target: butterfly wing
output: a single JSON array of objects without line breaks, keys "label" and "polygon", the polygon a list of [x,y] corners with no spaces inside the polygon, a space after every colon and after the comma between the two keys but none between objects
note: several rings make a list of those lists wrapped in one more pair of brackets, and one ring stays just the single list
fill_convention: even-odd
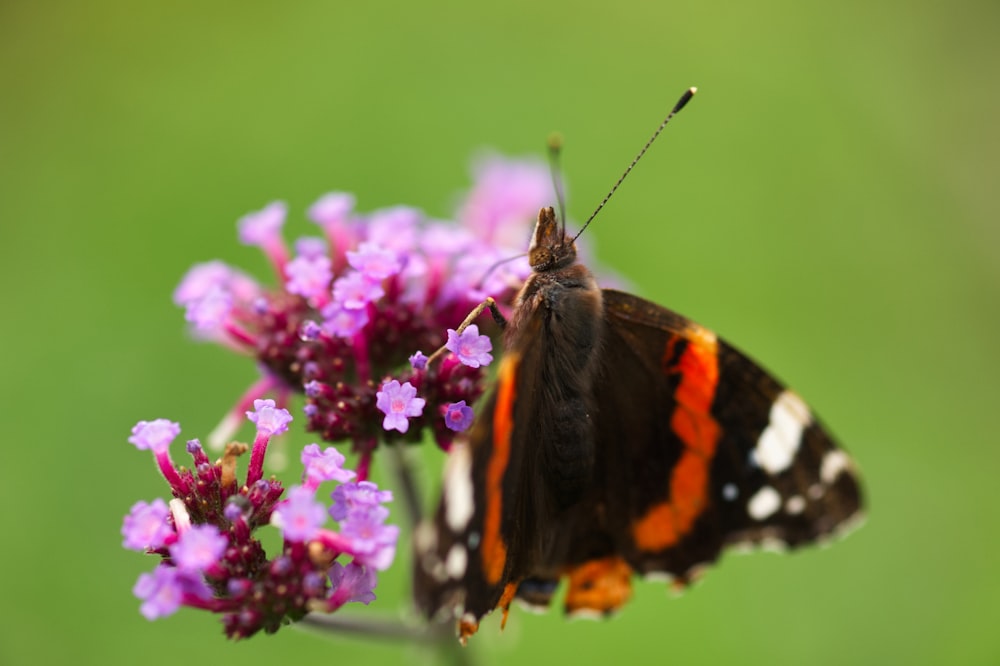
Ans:
[{"label": "butterfly wing", "polygon": [[[619,558],[613,577],[618,582],[625,567],[642,574],[668,574],[683,584],[718,556],[723,547],[733,544],[760,544],[793,547],[828,536],[860,515],[861,491],[850,458],[840,449],[800,398],[747,357],[692,321],[640,298],[612,290],[603,291],[606,327],[602,352],[603,367],[595,387],[598,454],[594,501],[614,547],[604,556]],[[607,604],[593,610],[610,610]]]}]

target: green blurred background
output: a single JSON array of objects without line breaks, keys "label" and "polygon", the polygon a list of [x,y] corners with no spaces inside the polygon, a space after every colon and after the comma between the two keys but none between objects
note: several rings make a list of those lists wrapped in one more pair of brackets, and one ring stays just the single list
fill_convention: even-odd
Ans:
[{"label": "green blurred background", "polygon": [[[205,436],[256,372],[243,358],[188,340],[170,292],[191,263],[218,257],[265,276],[261,257],[236,243],[234,220],[278,197],[291,202],[291,235],[310,232],[301,211],[331,188],[354,191],[363,210],[404,202],[447,217],[477,149],[540,155],[550,130],[563,132],[571,215],[585,218],[686,86],[701,90],[587,233],[602,263],[625,274],[642,294],[694,317],[758,357],[805,394],[863,467],[871,504],[866,526],[837,546],[790,555],[727,556],[694,591],[670,600],[660,584],[638,584],[635,601],[615,620],[596,625],[515,611],[504,635],[489,618],[469,651],[484,663],[815,663],[996,663],[1000,661],[996,428],[1000,273],[998,23],[997,2],[645,2],[371,3],[103,2],[1,4],[0,15],[0,258],[5,300],[0,354],[6,454],[0,472],[4,542],[0,554],[0,663],[154,664],[199,663],[431,663],[434,654],[417,648],[307,635],[294,629],[232,645],[213,618],[190,609],[153,624],[143,619],[129,590],[151,561],[120,548],[120,519],[134,501],[164,495],[152,462],[125,442],[133,422],[162,416],[181,421],[186,437]],[[407,578],[404,562],[381,582],[375,613],[403,613]]]}]

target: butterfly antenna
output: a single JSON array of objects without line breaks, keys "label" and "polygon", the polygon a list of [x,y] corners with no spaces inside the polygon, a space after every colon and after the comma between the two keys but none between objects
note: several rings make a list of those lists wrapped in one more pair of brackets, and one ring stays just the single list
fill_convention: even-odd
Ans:
[{"label": "butterfly antenna", "polygon": [[562,146],[562,136],[557,133],[552,133],[548,140],[548,151],[550,171],[557,202],[557,206],[561,229],[560,239],[565,237],[566,216],[565,209],[565,198],[563,181],[559,162]]},{"label": "butterfly antenna", "polygon": [[691,87],[684,93],[667,116],[662,122],[635,158],[634,158],[625,171],[584,224],[574,238],[574,242],[581,235],[586,228],[610,199],[615,192],[666,126],[673,117],[689,102],[696,92],[697,88]]},{"label": "butterfly antenna", "polygon": [[488,277],[497,269],[502,265],[521,258],[527,256],[527,253],[523,253],[516,255],[499,260],[489,266],[480,279],[476,284],[476,289],[481,290]]}]

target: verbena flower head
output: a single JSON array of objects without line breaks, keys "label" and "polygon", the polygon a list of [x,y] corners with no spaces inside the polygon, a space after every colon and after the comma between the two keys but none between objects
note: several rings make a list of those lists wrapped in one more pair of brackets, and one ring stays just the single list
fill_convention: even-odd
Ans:
[{"label": "verbena flower head", "polygon": [[[481,394],[491,346],[488,336],[463,337],[465,354],[445,357],[428,368],[419,350],[433,351],[446,343],[445,331],[459,322],[487,295],[506,309],[530,270],[526,259],[496,263],[523,254],[538,209],[554,200],[548,172],[542,162],[519,162],[490,157],[478,162],[473,190],[460,204],[457,222],[431,220],[416,208],[398,206],[367,213],[356,212],[354,196],[344,193],[327,193],[311,206],[307,213],[324,237],[302,237],[290,250],[282,234],[290,211],[278,201],[243,217],[238,224],[240,241],[261,248],[272,265],[277,287],[268,287],[218,260],[194,266],[174,293],[174,301],[183,307],[194,333],[255,357],[264,375],[239,400],[208,441],[214,449],[227,442],[254,401],[270,396],[277,408],[286,407],[292,394],[306,392],[305,427],[326,442],[351,441],[353,450],[368,457],[379,441],[420,442],[428,428],[441,448],[449,448],[456,432],[445,419],[442,407],[462,401],[471,406]],[[409,413],[387,412],[379,406],[378,394],[389,381],[411,386],[428,408],[418,412],[411,401]],[[359,465],[366,474],[367,459]]]},{"label": "verbena flower head", "polygon": [[[245,480],[239,478],[238,461],[251,447],[233,442],[217,462],[211,463],[197,440],[190,440],[186,448],[193,460],[190,468],[174,466],[168,448],[179,427],[165,420],[137,424],[130,439],[139,449],[152,449],[157,463],[168,483],[173,500],[135,503],[123,522],[124,547],[143,551],[160,557],[152,572],[141,575],[132,592],[142,601],[140,611],[150,620],[170,615],[184,605],[220,613],[227,636],[244,638],[261,631],[274,632],[284,624],[301,619],[309,610],[332,611],[351,601],[367,603],[373,600],[378,571],[387,568],[394,558],[398,528],[386,523],[389,513],[383,505],[392,495],[365,481],[368,516],[357,510],[347,512],[338,531],[327,528],[331,508],[317,498],[318,487],[328,481],[348,481],[355,473],[342,467],[345,458],[331,446],[322,452],[314,443],[302,455],[308,485],[294,486],[286,494],[280,482],[260,477],[269,438],[286,429],[291,415],[264,399],[249,416],[258,428]],[[284,544],[278,553],[267,554],[255,533],[272,525],[281,530]]]}]

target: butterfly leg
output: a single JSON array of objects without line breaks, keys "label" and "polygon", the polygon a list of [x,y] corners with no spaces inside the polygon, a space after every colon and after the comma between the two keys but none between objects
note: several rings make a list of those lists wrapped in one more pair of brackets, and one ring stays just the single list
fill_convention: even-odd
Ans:
[{"label": "butterfly leg", "polygon": [[495,323],[502,329],[506,327],[507,321],[492,297],[487,297],[483,302],[476,306],[459,326],[455,331],[459,333],[463,332],[473,321],[480,316],[485,309],[489,309]]},{"label": "butterfly leg", "polygon": [[[456,332],[460,334],[480,316],[484,310],[489,309],[494,321],[502,330],[507,326],[507,320],[492,297],[488,297],[482,302],[476,306],[457,328]],[[438,349],[428,358],[427,362],[428,366],[438,359],[446,351],[446,347],[443,346]]]}]

